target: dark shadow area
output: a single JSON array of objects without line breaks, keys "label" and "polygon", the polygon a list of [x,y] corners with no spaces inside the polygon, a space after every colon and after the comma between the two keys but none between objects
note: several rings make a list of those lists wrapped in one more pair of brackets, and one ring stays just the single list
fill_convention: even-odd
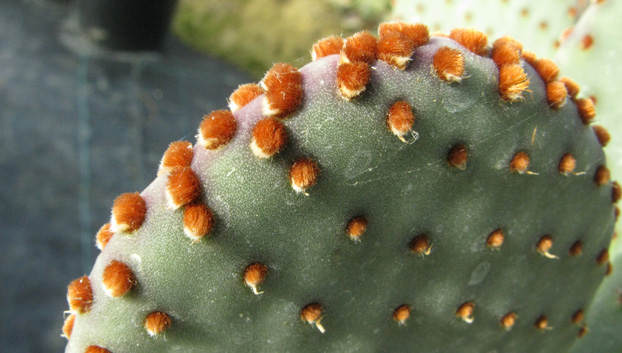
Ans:
[{"label": "dark shadow area", "polygon": [[108,221],[113,200],[119,193],[142,190],[154,178],[161,155],[171,141],[183,139],[195,142],[194,135],[203,115],[213,110],[225,108],[228,95],[241,83],[252,81],[247,75],[220,61],[197,54],[169,36],[161,53],[125,54],[105,52],[92,47],[78,34],[72,0],[0,0],[0,271],[1,289],[0,352],[62,352],[66,342],[60,335],[63,321],[63,311],[67,309],[66,286],[73,279],[88,273],[98,252],[94,244],[94,235],[101,225]]}]

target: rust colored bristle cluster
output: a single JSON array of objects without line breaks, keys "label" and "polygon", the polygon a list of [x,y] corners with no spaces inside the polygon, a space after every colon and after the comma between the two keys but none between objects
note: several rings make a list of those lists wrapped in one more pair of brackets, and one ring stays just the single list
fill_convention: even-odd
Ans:
[{"label": "rust colored bristle cluster", "polygon": [[574,242],[569,249],[569,255],[573,256],[574,257],[581,256],[583,252],[583,246],[581,241],[579,240],[578,240]]},{"label": "rust colored bristle cluster", "polygon": [[403,101],[398,101],[391,106],[388,112],[387,117],[387,126],[390,131],[399,138],[402,142],[406,142],[405,137],[410,131],[411,133],[415,118],[413,113],[412,108],[407,102]]},{"label": "rust colored bristle cluster", "polygon": [[73,330],[74,324],[75,324],[76,314],[71,314],[65,318],[62,329],[62,336],[66,338],[66,339],[70,339],[71,334]]},{"label": "rust colored bristle cluster", "polygon": [[103,284],[106,294],[112,297],[121,297],[131,290],[135,285],[137,283],[136,278],[132,270],[124,263],[113,259],[105,268],[103,272],[102,279]]},{"label": "rust colored bristle cluster", "polygon": [[557,77],[559,73],[559,69],[555,63],[551,60],[547,58],[540,58],[535,61],[533,66],[536,71],[545,83],[553,82]]},{"label": "rust colored bristle cluster", "polygon": [[184,227],[184,234],[194,242],[201,240],[203,238],[210,233],[214,225],[214,216],[212,211],[207,206],[202,203],[197,202],[189,205],[184,209],[183,221]]},{"label": "rust colored bristle cluster", "polygon": [[571,322],[578,325],[584,320],[584,310],[582,309],[577,309],[573,314],[571,318]]},{"label": "rust colored bristle cluster", "polygon": [[611,174],[610,173],[609,169],[607,167],[600,165],[597,169],[594,176],[594,181],[597,186],[601,186],[605,185],[609,183]]},{"label": "rust colored bristle cluster", "polygon": [[622,196],[622,188],[620,184],[616,181],[615,180],[612,184],[612,203],[618,203]]},{"label": "rust colored bristle cluster", "polygon": [[528,88],[530,82],[522,66],[518,64],[507,64],[499,67],[499,82],[498,89],[502,99],[510,102],[514,102],[523,99],[522,93]]},{"label": "rust colored bristle cluster", "polygon": [[353,63],[343,63],[338,66],[337,73],[337,77],[336,81],[341,95],[344,99],[349,100],[359,96],[363,92],[365,91],[366,87],[370,80],[371,74],[369,65],[361,62],[355,62]]},{"label": "rust colored bristle cluster", "polygon": [[259,158],[270,158],[281,150],[287,142],[287,133],[284,124],[280,121],[274,118],[265,118],[258,122],[253,129],[252,134],[251,149],[255,156]]},{"label": "rust colored bristle cluster", "polygon": [[522,49],[522,44],[511,37],[505,36],[496,40],[493,44],[491,51],[491,57],[497,66],[498,67],[508,64],[520,64],[521,55]]},{"label": "rust colored bristle cluster", "polygon": [[290,167],[289,176],[290,182],[292,187],[296,192],[301,193],[305,193],[307,189],[315,184],[320,171],[316,163],[312,159],[308,158],[303,158],[298,160]]},{"label": "rust colored bristle cluster", "polygon": [[413,238],[410,243],[409,246],[412,253],[423,256],[424,255],[430,255],[432,247],[429,236],[425,234],[421,234]]},{"label": "rust colored bristle cluster", "polygon": [[512,159],[510,163],[510,171],[516,173],[522,174],[526,172],[528,167],[530,163],[530,159],[526,152],[522,151],[521,151],[517,153],[516,153]]},{"label": "rust colored bristle cluster", "polygon": [[410,316],[412,310],[410,306],[406,304],[403,304],[396,308],[393,313],[393,319],[400,325],[405,325]]},{"label": "rust colored bristle cluster", "polygon": [[380,37],[378,44],[378,59],[382,60],[400,70],[404,70],[410,61],[415,49],[415,44],[410,38],[398,32],[391,31]]},{"label": "rust colored bristle cluster", "polygon": [[588,326],[584,324],[584,326],[583,324],[579,330],[578,329],[577,336],[579,338],[583,338],[589,331]]},{"label": "rust colored bristle cluster", "polygon": [[447,159],[448,164],[452,167],[456,168],[460,170],[466,170],[468,157],[468,150],[463,144],[459,144],[453,147],[452,147],[448,154]]},{"label": "rust colored bristle cluster", "polygon": [[314,61],[327,56],[339,54],[343,48],[344,44],[344,38],[337,36],[331,36],[320,40],[313,45],[311,53],[313,62]]},{"label": "rust colored bristle cluster", "polygon": [[185,168],[189,167],[193,158],[193,147],[191,143],[186,141],[177,141],[170,144],[163,156],[159,168],[159,174],[167,174],[176,169]]},{"label": "rust colored bristle cluster", "polygon": [[88,276],[84,276],[74,280],[68,285],[68,289],[67,298],[69,305],[70,309],[74,312],[82,314],[89,312],[91,308],[93,301],[93,294],[90,280]]},{"label": "rust colored bristle cluster", "polygon": [[514,312],[510,312],[503,316],[500,321],[500,325],[507,330],[511,330],[513,326],[514,326],[516,322],[517,316]]},{"label": "rust colored bristle cluster", "polygon": [[548,258],[553,259],[558,259],[558,257],[554,255],[549,252],[553,245],[553,239],[551,235],[543,235],[539,240],[536,246],[536,250],[542,255]]},{"label": "rust colored bristle cluster", "polygon": [[478,55],[483,56],[487,55],[489,51],[488,44],[488,38],[486,34],[480,31],[474,29],[468,28],[458,28],[450,31],[449,38],[453,39],[464,47],[468,50]]},{"label": "rust colored bristle cluster", "polygon": [[367,31],[361,31],[351,36],[346,39],[342,54],[343,54],[341,60],[344,62],[362,62],[371,65],[376,61],[377,49],[378,42],[377,38]]},{"label": "rust colored bristle cluster", "polygon": [[200,180],[194,171],[190,168],[176,170],[170,174],[167,184],[166,195],[169,205],[174,210],[191,203],[198,199],[201,194]]},{"label": "rust colored bristle cluster", "polygon": [[244,272],[244,281],[247,286],[250,287],[254,294],[257,295],[263,293],[258,291],[258,286],[264,282],[265,278],[268,273],[268,267],[261,263],[254,263],[247,266]]},{"label": "rust colored bristle cluster", "polygon": [[567,153],[562,156],[558,165],[558,169],[559,173],[566,175],[573,173],[576,167],[576,159],[571,155],[573,154]]},{"label": "rust colored bristle cluster", "polygon": [[424,45],[428,43],[430,38],[429,30],[427,26],[423,24],[419,23],[407,23],[400,21],[393,21],[380,24],[378,30],[380,37],[386,36],[389,32],[396,32],[401,34],[409,38],[413,43],[415,48]]},{"label": "rust colored bristle cluster", "polygon": [[546,84],[546,94],[549,105],[552,109],[559,109],[565,105],[567,96],[567,92],[565,84],[559,81],[554,81]]},{"label": "rust colored bristle cluster", "polygon": [[589,125],[593,120],[596,114],[594,103],[592,99],[588,98],[581,98],[575,100],[576,105],[579,116],[584,125]]},{"label": "rust colored bristle cluster", "polygon": [[282,63],[277,63],[268,71],[261,82],[261,86],[266,90],[264,104],[262,110],[265,115],[281,119],[289,117],[300,105],[303,97],[302,76],[297,68],[290,64]]},{"label": "rust colored bristle cluster", "polygon": [[455,314],[455,316],[459,318],[465,322],[469,323],[469,324],[474,322],[474,313],[475,305],[473,302],[469,301],[464,303],[459,306]]},{"label": "rust colored bristle cluster", "polygon": [[143,223],[145,219],[147,211],[146,202],[138,192],[133,193],[126,193],[122,194],[115,199],[112,210],[111,229],[114,232],[133,232],[139,229]]},{"label": "rust colored bristle cluster", "polygon": [[346,228],[346,233],[349,238],[356,242],[360,242],[360,238],[365,232],[367,228],[368,222],[366,218],[361,216],[357,216],[350,220]]},{"label": "rust colored bristle cluster", "polygon": [[548,324],[548,318],[544,315],[539,316],[534,323],[535,328],[536,328],[539,330],[549,330],[550,328]]},{"label": "rust colored bristle cluster", "polygon": [[100,346],[95,345],[91,345],[86,348],[85,353],[111,353],[110,351]]},{"label": "rust colored bristle cluster", "polygon": [[323,312],[323,307],[318,303],[312,303],[305,306],[301,311],[301,320],[317,327],[320,332],[323,333],[326,331],[320,322],[322,318]]},{"label": "rust colored bristle cluster", "polygon": [[155,311],[147,315],[144,321],[144,327],[149,335],[153,337],[163,334],[171,325],[172,323],[171,319],[168,314],[161,311]]},{"label": "rust colored bristle cluster", "polygon": [[106,246],[114,234],[111,230],[111,226],[110,223],[106,223],[99,229],[96,235],[96,246],[101,250],[103,250]]},{"label": "rust colored bristle cluster", "polygon": [[215,150],[229,143],[233,138],[237,129],[237,122],[230,110],[217,110],[204,117],[199,127],[197,138],[198,143],[208,150]]},{"label": "rust colored bristle cluster", "polygon": [[600,126],[592,126],[593,130],[598,140],[602,147],[606,147],[611,139],[611,137],[609,133],[604,127]]},{"label": "rust colored bristle cluster", "polygon": [[562,77],[558,80],[564,84],[567,91],[569,97],[574,100],[576,98],[580,91],[580,86],[573,80],[567,77]]},{"label": "rust colored bristle cluster", "polygon": [[255,99],[264,93],[263,89],[257,84],[253,83],[249,83],[240,85],[230,96],[228,101],[228,105],[231,112],[235,112],[242,108]]},{"label": "rust colored bristle cluster", "polygon": [[580,47],[583,50],[587,50],[589,49],[593,46],[594,40],[593,36],[587,34],[583,36],[581,40]]},{"label": "rust colored bristle cluster", "polygon": [[608,249],[604,249],[603,248],[596,258],[596,260],[597,264],[602,266],[602,265],[606,264],[609,260],[609,254]]},{"label": "rust colored bristle cluster", "polygon": [[505,238],[504,232],[502,229],[498,229],[489,234],[489,235],[486,240],[486,244],[488,248],[496,250],[501,249],[499,248],[503,245]]},{"label": "rust colored bristle cluster", "polygon": [[448,47],[440,47],[433,57],[433,67],[436,74],[439,79],[446,81],[450,83],[455,82],[461,82],[464,75],[464,58],[461,51],[457,49]]}]

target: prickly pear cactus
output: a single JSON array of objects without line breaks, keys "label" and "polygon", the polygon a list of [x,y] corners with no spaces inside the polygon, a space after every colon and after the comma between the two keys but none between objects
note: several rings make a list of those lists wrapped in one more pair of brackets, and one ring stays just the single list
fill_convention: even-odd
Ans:
[{"label": "prickly pear cactus", "polygon": [[554,63],[523,51],[521,43],[505,36],[490,45],[485,34],[473,30],[455,29],[447,36],[429,36],[427,26],[397,22],[380,25],[378,38],[365,31],[348,38],[330,37],[313,46],[313,62],[299,69],[289,64],[276,64],[259,84],[243,85],[230,96],[229,109],[209,113],[200,124],[196,144],[175,141],[164,154],[157,179],[141,193],[126,193],[115,199],[111,220],[96,236],[101,251],[91,273],[69,284],[68,299],[72,313],[66,320],[67,352],[398,352],[564,352],[590,331],[584,318],[599,284],[611,271],[607,251],[613,232],[620,186],[611,182],[601,144],[602,135],[589,126],[594,117],[592,101],[577,98],[575,81],[560,76]]}]

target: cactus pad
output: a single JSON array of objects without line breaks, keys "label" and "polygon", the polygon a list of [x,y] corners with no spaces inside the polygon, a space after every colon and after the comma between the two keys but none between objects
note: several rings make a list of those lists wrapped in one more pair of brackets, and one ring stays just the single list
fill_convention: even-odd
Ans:
[{"label": "cactus pad", "polygon": [[447,37],[429,36],[426,27],[398,22],[382,25],[379,38],[362,33],[341,41],[332,38],[316,43],[313,62],[299,69],[289,64],[276,64],[258,85],[244,85],[231,96],[232,111],[218,111],[204,118],[190,159],[187,145],[172,145],[165,154],[159,175],[141,194],[123,194],[113,206],[112,227],[104,227],[98,243],[103,250],[89,275],[71,283],[68,297],[75,312],[67,320],[65,335],[70,337],[66,352],[212,352],[235,351],[266,352],[565,352],[587,331],[582,316],[608,270],[607,250],[614,229],[616,185],[611,182],[601,145],[590,123],[593,116],[575,100],[548,61],[523,56],[521,44],[505,37],[490,45],[485,34],[472,30],[455,30]]}]

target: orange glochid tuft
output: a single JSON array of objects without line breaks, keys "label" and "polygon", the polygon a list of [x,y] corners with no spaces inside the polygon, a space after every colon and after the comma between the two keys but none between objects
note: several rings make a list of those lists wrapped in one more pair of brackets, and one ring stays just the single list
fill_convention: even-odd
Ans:
[{"label": "orange glochid tuft", "polygon": [[382,60],[400,70],[404,70],[411,60],[415,47],[414,41],[408,37],[398,32],[389,32],[380,37],[378,44],[378,59]]},{"label": "orange glochid tuft", "polygon": [[569,255],[574,257],[581,256],[583,252],[583,248],[582,243],[580,240],[578,240],[574,242],[569,249]]},{"label": "orange glochid tuft", "polygon": [[571,322],[578,325],[579,324],[584,320],[584,310],[580,308],[581,309],[576,310],[571,317]]},{"label": "orange glochid tuft", "polygon": [[454,82],[461,82],[464,74],[464,58],[461,51],[457,49],[444,46],[438,49],[433,58],[433,67],[438,78],[451,83]]},{"label": "orange glochid tuft", "polygon": [[501,249],[500,248],[504,242],[505,238],[503,229],[497,229],[490,233],[486,240],[486,244],[488,248],[495,250]]},{"label": "orange glochid tuft", "polygon": [[296,161],[290,168],[289,173],[289,177],[292,188],[298,193],[305,193],[307,189],[315,185],[318,176],[320,171],[316,163],[312,159],[308,158],[303,158]]},{"label": "orange glochid tuft", "polygon": [[342,62],[363,62],[372,65],[376,60],[378,39],[368,31],[362,31],[356,33],[345,40],[345,44],[343,48],[343,52]]},{"label": "orange glochid tuft", "polygon": [[103,284],[106,294],[112,297],[121,297],[131,290],[137,282],[136,278],[132,270],[124,263],[116,260],[112,260],[109,265],[107,265],[103,272],[102,279]]},{"label": "orange glochid tuft", "polygon": [[347,100],[350,100],[360,95],[365,89],[370,80],[371,74],[369,65],[361,62],[356,62],[354,63],[342,63],[338,65],[336,82],[342,97]]},{"label": "orange glochid tuft", "polygon": [[140,228],[145,219],[147,211],[146,203],[142,196],[137,192],[133,193],[126,193],[122,194],[115,199],[112,210],[111,231],[115,232],[134,232]]},{"label": "orange glochid tuft", "polygon": [[264,115],[282,119],[289,117],[300,106],[303,97],[302,76],[298,69],[291,64],[281,63],[276,63],[265,75],[261,82],[262,87],[266,90],[262,111]]},{"label": "orange glochid tuft", "polygon": [[559,81],[554,81],[546,84],[546,93],[547,99],[549,106],[553,109],[559,109],[564,106],[566,102],[567,92],[565,84]]},{"label": "orange glochid tuft", "polygon": [[67,299],[69,304],[70,310],[77,313],[82,314],[89,312],[91,308],[93,301],[93,294],[91,284],[89,277],[85,275],[85,276],[79,278],[72,281],[68,286]]},{"label": "orange glochid tuft", "polygon": [[581,98],[575,100],[579,116],[584,125],[589,125],[595,117],[596,113],[594,103],[592,99],[588,98]]},{"label": "orange glochid tuft", "polygon": [[111,226],[110,223],[106,223],[99,229],[96,235],[96,245],[98,249],[103,250],[106,246],[114,234],[111,230]]},{"label": "orange glochid tuft", "polygon": [[102,347],[95,345],[90,345],[86,348],[85,353],[111,353],[110,351]]},{"label": "orange glochid tuft", "polygon": [[244,275],[244,281],[247,286],[251,288],[254,294],[257,295],[263,293],[258,291],[258,286],[264,282],[265,278],[268,273],[268,267],[261,263],[254,263],[249,265],[245,268]]},{"label": "orange glochid tuft", "polygon": [[610,172],[608,168],[604,166],[600,165],[597,169],[594,176],[594,181],[597,186],[601,186],[607,184],[610,180]]},{"label": "orange glochid tuft", "polygon": [[491,57],[497,66],[498,67],[508,64],[520,64],[521,55],[523,47],[521,43],[517,41],[513,38],[508,36],[504,36],[496,40],[493,44],[491,51]]},{"label": "orange glochid tuft", "polygon": [[566,89],[568,94],[573,100],[576,99],[576,98],[580,91],[580,86],[573,80],[567,77],[562,77],[558,80],[566,85]]},{"label": "orange glochid tuft", "polygon": [[263,89],[257,84],[253,83],[249,83],[240,85],[230,96],[228,101],[228,105],[232,113],[242,108],[255,99],[264,93]]},{"label": "orange glochid tuft", "polygon": [[447,161],[450,166],[456,168],[460,170],[466,170],[468,157],[468,150],[463,144],[459,144],[453,147],[452,147],[450,151],[448,152]]},{"label": "orange glochid tuft", "polygon": [[391,106],[388,112],[387,117],[387,126],[390,131],[399,138],[402,142],[406,142],[404,136],[412,131],[413,124],[415,119],[415,117],[412,111],[412,107],[407,102],[403,101],[398,101]]},{"label": "orange glochid tuft", "polygon": [[431,254],[432,245],[431,245],[429,236],[425,234],[421,234],[416,236],[410,241],[409,246],[411,252],[415,254],[423,256]]},{"label": "orange glochid tuft", "polygon": [[64,337],[69,340],[75,323],[76,315],[77,314],[71,314],[65,318],[62,329],[62,337]]},{"label": "orange glochid tuft", "polygon": [[166,193],[166,197],[170,207],[174,210],[179,208],[192,202],[199,198],[201,194],[200,180],[194,171],[190,168],[176,170],[170,174],[167,184]]},{"label": "orange glochid tuft", "polygon": [[502,99],[506,101],[513,102],[523,99],[522,93],[527,90],[530,82],[522,66],[515,64],[507,64],[509,65],[504,65],[499,68],[499,82],[498,89]]},{"label": "orange glochid tuft", "polygon": [[535,328],[539,329],[540,330],[549,330],[550,328],[548,325],[548,318],[544,315],[539,316],[534,323]]},{"label": "orange glochid tuft", "polygon": [[608,249],[604,248],[606,249],[601,250],[597,256],[596,259],[597,264],[599,265],[603,265],[609,262],[609,254]]},{"label": "orange glochid tuft", "polygon": [[612,262],[607,262],[606,267],[605,276],[609,276],[613,271],[613,267],[611,263]]},{"label": "orange glochid tuft", "polygon": [[537,59],[538,61],[537,56],[534,52],[523,50],[521,53],[521,57],[522,57],[524,61],[531,65],[532,67],[536,65]]},{"label": "orange glochid tuft", "polygon": [[210,233],[214,226],[214,214],[205,204],[196,202],[189,205],[184,209],[183,221],[184,227],[184,234],[194,242],[198,241]]},{"label": "orange glochid tuft", "polygon": [[312,59],[314,61],[327,56],[339,54],[344,46],[344,39],[339,36],[329,36],[318,41],[314,44],[311,51]]},{"label": "orange glochid tuft", "polygon": [[266,118],[258,121],[253,129],[252,134],[251,149],[255,156],[259,158],[269,158],[281,151],[287,141],[287,133],[284,124],[275,118]]},{"label": "orange glochid tuft", "polygon": [[198,143],[207,149],[214,150],[223,146],[230,142],[233,138],[237,129],[237,122],[231,111],[227,110],[217,110],[204,117],[200,125],[197,137]]},{"label": "orange glochid tuft", "polygon": [[585,323],[584,326],[583,324],[579,330],[578,329],[577,336],[578,338],[582,338],[587,334],[589,330],[587,325]]},{"label": "orange glochid tuft", "polygon": [[611,137],[607,129],[601,126],[593,126],[592,128],[599,142],[603,147],[607,146],[607,145],[611,139]]},{"label": "orange glochid tuft", "polygon": [[323,326],[322,326],[320,322],[322,318],[323,312],[323,308],[321,304],[317,303],[312,303],[305,306],[301,311],[301,320],[317,327],[320,332],[324,334],[325,330]]},{"label": "orange glochid tuft", "polygon": [[488,38],[486,34],[480,31],[470,28],[457,28],[450,31],[449,37],[457,42],[470,51],[478,55],[483,56],[487,55],[489,51],[488,44]]},{"label": "orange glochid tuft", "polygon": [[474,313],[475,305],[473,302],[469,301],[464,303],[460,305],[456,311],[455,316],[466,322],[470,324],[474,322]]},{"label": "orange glochid tuft", "polygon": [[500,319],[500,325],[508,331],[512,329],[516,322],[517,316],[514,312],[509,312]]},{"label": "orange glochid tuft", "polygon": [[380,37],[387,35],[390,32],[397,32],[409,38],[413,41],[415,48],[426,44],[429,42],[430,36],[429,30],[427,26],[423,24],[419,23],[408,23],[400,21],[393,21],[380,24],[378,30]]},{"label": "orange glochid tuft", "polygon": [[170,327],[172,323],[171,319],[168,314],[160,311],[155,311],[147,315],[144,321],[144,327],[149,335],[153,337],[159,335],[163,333]]},{"label": "orange glochid tuft", "polygon": [[622,188],[620,184],[616,181],[615,180],[612,184],[612,203],[618,203],[622,196]]},{"label": "orange glochid tuft", "polygon": [[540,58],[535,61],[536,62],[532,65],[536,71],[545,83],[553,82],[557,77],[559,73],[559,69],[555,63],[551,60],[547,58]]},{"label": "orange glochid tuft", "polygon": [[593,36],[587,34],[582,37],[580,45],[581,50],[586,50],[590,49],[593,46],[594,40]]},{"label": "orange glochid tuft", "polygon": [[536,248],[537,252],[546,257],[550,259],[558,259],[558,256],[554,255],[549,252],[553,245],[553,239],[551,235],[545,235],[541,237],[536,245]]},{"label": "orange glochid tuft", "polygon": [[528,167],[530,163],[530,159],[528,155],[523,151],[519,151],[521,152],[516,153],[512,159],[510,163],[510,171],[514,173],[517,173],[522,174],[526,172]]},{"label": "orange glochid tuft", "polygon": [[410,316],[412,310],[410,306],[406,304],[404,304],[399,306],[394,310],[393,315],[393,319],[400,325],[405,325]]},{"label": "orange glochid tuft", "polygon": [[365,232],[368,224],[368,220],[365,217],[359,216],[351,219],[348,224],[346,228],[346,233],[348,237],[352,240],[356,242],[360,242],[360,238]]},{"label": "orange glochid tuft", "polygon": [[562,156],[562,157],[559,162],[558,166],[558,170],[560,174],[567,175],[573,173],[576,167],[576,160],[572,154],[568,153],[567,153]]},{"label": "orange glochid tuft", "polygon": [[162,174],[169,173],[175,169],[181,168],[185,168],[189,167],[192,161],[193,157],[193,147],[191,143],[187,141],[178,141],[171,143],[165,152],[161,160],[158,174]]}]

